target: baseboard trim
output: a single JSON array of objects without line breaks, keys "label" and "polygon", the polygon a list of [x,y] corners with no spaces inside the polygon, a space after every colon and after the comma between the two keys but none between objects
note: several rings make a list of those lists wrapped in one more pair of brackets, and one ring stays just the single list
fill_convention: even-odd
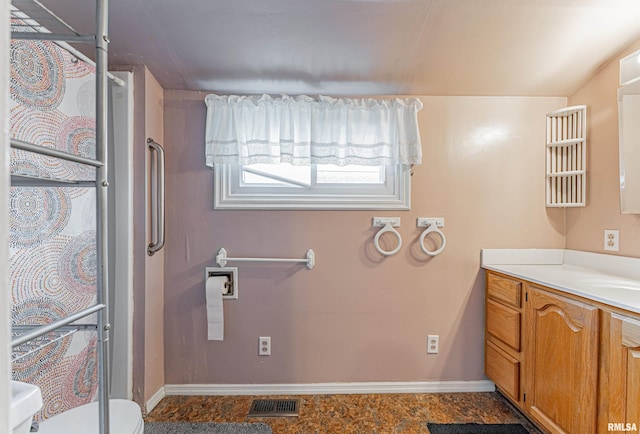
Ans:
[{"label": "baseboard trim", "polygon": [[149,399],[145,404],[144,414],[146,415],[147,414],[151,412],[156,406],[166,395],[166,386],[163,386],[152,396]]},{"label": "baseboard trim", "polygon": [[461,392],[491,392],[495,390],[495,384],[487,379],[477,381],[438,381],[416,382],[385,382],[329,383],[289,384],[168,384],[164,386],[164,394],[169,395],[298,395],[321,394],[367,394],[390,393],[438,393]]}]

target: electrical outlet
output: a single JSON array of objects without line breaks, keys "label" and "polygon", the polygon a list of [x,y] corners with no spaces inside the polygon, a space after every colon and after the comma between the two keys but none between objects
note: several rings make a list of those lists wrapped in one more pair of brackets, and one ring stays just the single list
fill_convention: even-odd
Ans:
[{"label": "electrical outlet", "polygon": [[427,354],[437,354],[439,351],[439,335],[428,335],[427,352]]},{"label": "electrical outlet", "polygon": [[619,251],[619,230],[604,230],[604,250],[613,251]]},{"label": "electrical outlet", "polygon": [[271,354],[271,338],[269,337],[259,337],[259,355],[262,356],[270,356]]}]

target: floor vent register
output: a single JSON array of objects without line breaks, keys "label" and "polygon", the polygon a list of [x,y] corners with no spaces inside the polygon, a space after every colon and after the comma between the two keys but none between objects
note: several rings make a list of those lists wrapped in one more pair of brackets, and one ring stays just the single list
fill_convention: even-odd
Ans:
[{"label": "floor vent register", "polygon": [[299,416],[299,399],[253,399],[249,412],[248,417],[295,417]]}]

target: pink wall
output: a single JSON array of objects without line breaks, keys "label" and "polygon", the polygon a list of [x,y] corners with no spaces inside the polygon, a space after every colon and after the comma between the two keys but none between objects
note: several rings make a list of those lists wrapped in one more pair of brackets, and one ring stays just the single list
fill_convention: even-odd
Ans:
[{"label": "pink wall", "polygon": [[640,48],[640,40],[638,40],[584,84],[569,98],[569,105],[587,104],[587,132],[588,172],[587,177],[588,187],[587,204],[586,208],[567,209],[567,223],[566,248],[571,249],[603,253],[603,230],[608,229],[618,229],[620,233],[620,251],[606,253],[640,257],[640,217],[636,215],[622,215],[620,211],[619,180],[618,127],[617,92],[619,85],[619,59]]},{"label": "pink wall", "polygon": [[[144,371],[145,383],[144,397],[145,403],[164,386],[164,272],[165,250],[160,250],[152,256],[146,255],[146,247],[151,239],[150,208],[150,193],[146,197],[146,211],[147,241],[145,245],[145,302],[144,306],[145,320],[145,367]],[[145,173],[149,174],[149,153],[146,147],[146,138],[150,137],[160,144],[164,143],[163,128],[163,90],[153,75],[145,67],[145,116],[144,121],[146,137],[144,141],[135,144],[145,148],[147,170]],[[150,190],[148,176],[145,180]]]},{"label": "pink wall", "polygon": [[145,66],[120,66],[116,69],[133,72],[134,106],[134,144],[133,155],[134,209],[134,229],[133,314],[133,399],[144,408],[145,404],[164,384],[164,252],[160,251],[153,257],[147,256],[147,246],[149,242],[148,225],[148,156],[146,137],[152,137],[161,144],[163,139],[163,90]]},{"label": "pink wall", "polygon": [[[213,211],[213,172],[204,165],[204,92],[164,91],[165,144],[167,148],[167,244],[165,254],[165,368],[167,384],[284,383],[456,380],[483,380],[483,282],[479,264],[481,248],[564,247],[564,210],[545,208],[544,181],[545,113],[566,106],[566,98],[472,97],[424,97],[420,119],[425,163],[417,169],[412,181],[412,210],[400,212],[362,211]],[[215,253],[224,246],[232,256],[303,256],[308,247],[315,250],[318,263],[313,270],[285,264],[239,264],[239,300],[225,302],[225,341],[215,342],[206,340],[204,266],[215,266]],[[383,258],[373,249],[371,219],[373,215],[401,216],[404,246],[396,256]],[[426,258],[416,244],[421,232],[414,225],[417,217],[446,217],[447,250],[433,259]],[[272,357],[257,356],[257,336],[272,336]],[[426,355],[426,334],[440,334],[440,355]]]}]

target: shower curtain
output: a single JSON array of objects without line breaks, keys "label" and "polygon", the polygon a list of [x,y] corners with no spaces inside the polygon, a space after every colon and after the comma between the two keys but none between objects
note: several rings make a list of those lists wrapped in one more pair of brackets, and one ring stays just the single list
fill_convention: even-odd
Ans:
[{"label": "shower curtain", "polygon": [[[49,322],[95,304],[96,296],[96,221],[94,188],[62,187],[11,187],[10,192],[10,277],[12,297],[12,324],[41,324]],[[12,138],[95,159],[95,68],[53,42],[13,40],[10,51],[10,134]],[[13,379],[40,385],[45,405],[35,419],[43,419],[94,400],[97,391],[96,350],[96,332],[79,331],[52,344],[14,361],[12,365]],[[11,150],[11,173],[67,180],[95,180],[94,169],[22,151]],[[89,317],[84,321],[95,323],[95,318]]]}]

